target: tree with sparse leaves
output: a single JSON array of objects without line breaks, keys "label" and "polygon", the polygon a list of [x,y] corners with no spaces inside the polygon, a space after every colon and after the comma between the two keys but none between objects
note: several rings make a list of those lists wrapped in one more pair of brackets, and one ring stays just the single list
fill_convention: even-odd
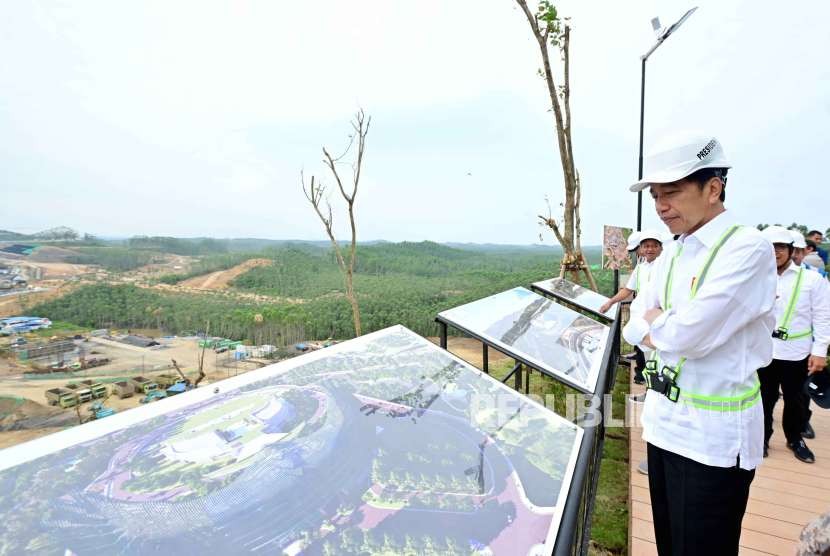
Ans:
[{"label": "tree with sparse leaves", "polygon": [[[580,273],[584,273],[590,286],[596,291],[597,286],[581,248],[581,228],[580,211],[581,187],[579,174],[576,168],[571,137],[572,129],[570,98],[570,27],[568,18],[562,18],[553,4],[547,0],[540,0],[534,13],[529,7],[526,0],[515,0],[525,15],[539,48],[543,66],[538,73],[544,78],[549,93],[564,183],[565,198],[562,206],[564,213],[560,221],[556,221],[548,205],[548,214],[539,216],[542,223],[553,231],[564,252],[560,267],[560,278],[567,272],[574,281],[579,281]],[[561,82],[551,63],[550,49],[557,49],[561,60]]]},{"label": "tree with sparse leaves", "polygon": [[[361,108],[356,114],[352,123],[353,131],[348,145],[341,156],[333,157],[323,146],[324,163],[330,171],[347,206],[351,233],[351,240],[348,252],[345,257],[333,231],[333,217],[331,205],[326,197],[326,212],[320,207],[325,195],[326,187],[312,175],[309,186],[306,185],[304,176],[301,171],[301,182],[304,194],[313,207],[322,223],[331,242],[338,265],[344,277],[346,296],[352,308],[355,335],[360,337],[362,328],[358,303],[353,283],[356,255],[357,236],[354,211],[355,200],[361,175],[362,164],[365,151],[365,144],[372,117],[367,118]],[[351,166],[352,172],[351,191],[347,192],[340,174],[338,167],[356,144],[357,151]]]}]

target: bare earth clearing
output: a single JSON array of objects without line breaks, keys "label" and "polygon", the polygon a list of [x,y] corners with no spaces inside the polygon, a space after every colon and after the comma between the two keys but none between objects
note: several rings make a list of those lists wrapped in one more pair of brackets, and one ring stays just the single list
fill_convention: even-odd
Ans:
[{"label": "bare earth clearing", "polygon": [[268,266],[272,264],[272,261],[265,259],[250,259],[229,269],[194,277],[179,283],[186,288],[216,290],[227,289],[231,281],[253,268],[260,266]]}]

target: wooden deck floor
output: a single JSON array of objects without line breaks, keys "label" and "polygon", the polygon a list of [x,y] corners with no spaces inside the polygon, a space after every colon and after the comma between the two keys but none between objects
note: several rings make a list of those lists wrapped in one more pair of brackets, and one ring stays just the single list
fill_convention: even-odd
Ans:
[{"label": "wooden deck floor", "polygon": [[[811,423],[816,432],[816,439],[806,442],[816,456],[816,464],[806,464],[797,460],[786,446],[783,433],[780,429],[782,400],[776,406],[776,431],[771,441],[769,456],[758,469],[751,488],[747,511],[743,521],[740,555],[744,556],[773,554],[793,556],[799,535],[805,525],[830,508],[830,412],[814,407]],[[637,472],[637,465],[646,458],[646,446],[642,440],[640,428],[630,428],[630,495],[629,554],[633,556],[657,555],[654,535],[647,476]],[[631,393],[636,394],[643,392],[643,387],[631,384]],[[814,480],[815,476],[823,478],[817,487]]]}]

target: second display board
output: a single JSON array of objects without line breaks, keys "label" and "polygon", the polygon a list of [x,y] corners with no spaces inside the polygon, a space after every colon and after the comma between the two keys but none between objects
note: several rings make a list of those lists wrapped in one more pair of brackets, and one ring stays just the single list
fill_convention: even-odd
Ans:
[{"label": "second display board", "polygon": [[519,287],[439,313],[438,319],[481,339],[492,346],[585,393],[594,393],[598,375],[609,334],[609,328],[579,313],[524,288]]}]

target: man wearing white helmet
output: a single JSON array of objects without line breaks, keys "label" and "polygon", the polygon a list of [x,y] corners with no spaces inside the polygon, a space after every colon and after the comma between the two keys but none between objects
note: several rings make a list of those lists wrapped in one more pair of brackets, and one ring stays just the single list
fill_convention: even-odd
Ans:
[{"label": "man wearing white helmet", "polygon": [[802,390],[808,374],[824,370],[830,336],[830,290],[826,281],[817,274],[795,264],[792,258],[794,247],[794,238],[790,231],[780,226],[771,226],[762,231],[762,235],[773,244],[778,275],[777,296],[775,306],[776,328],[773,334],[773,359],[771,363],[758,371],[763,402],[765,427],[764,456],[768,453],[770,439],[773,433],[772,413],[779,396],[779,386],[784,396],[783,427],[788,447],[792,450],[796,458],[806,463],[814,463],[815,457],[802,438],[808,422],[808,399]]},{"label": "man wearing white helmet", "polygon": [[665,140],[646,158],[646,177],[631,187],[632,192],[649,188],[659,217],[677,238],[654,263],[650,280],[632,304],[630,319],[623,332],[626,341],[655,351],[644,372],[648,389],[642,415],[643,436],[647,443],[649,484],[656,541],[659,554],[737,554],[742,520],[753,475],[763,456],[763,414],[757,370],[771,362],[776,276],[772,245],[754,228],[739,225],[724,205],[728,164],[720,143],[711,136],[686,134]]},{"label": "man wearing white helmet", "polygon": [[[644,284],[650,280],[651,269],[655,259],[662,253],[662,238],[656,230],[645,230],[632,233],[629,239],[629,251],[636,250],[637,258],[637,264],[625,285],[616,294],[600,307],[600,312],[605,313],[615,304],[625,300],[638,292]],[[634,382],[642,385],[644,381],[642,373],[645,367],[645,356],[641,349],[635,346],[635,373]]]},{"label": "man wearing white helmet", "polygon": [[788,230],[793,239],[792,246],[793,246],[792,261],[797,265],[801,266],[805,254],[806,244],[804,236],[799,231],[790,229],[792,230]]}]

